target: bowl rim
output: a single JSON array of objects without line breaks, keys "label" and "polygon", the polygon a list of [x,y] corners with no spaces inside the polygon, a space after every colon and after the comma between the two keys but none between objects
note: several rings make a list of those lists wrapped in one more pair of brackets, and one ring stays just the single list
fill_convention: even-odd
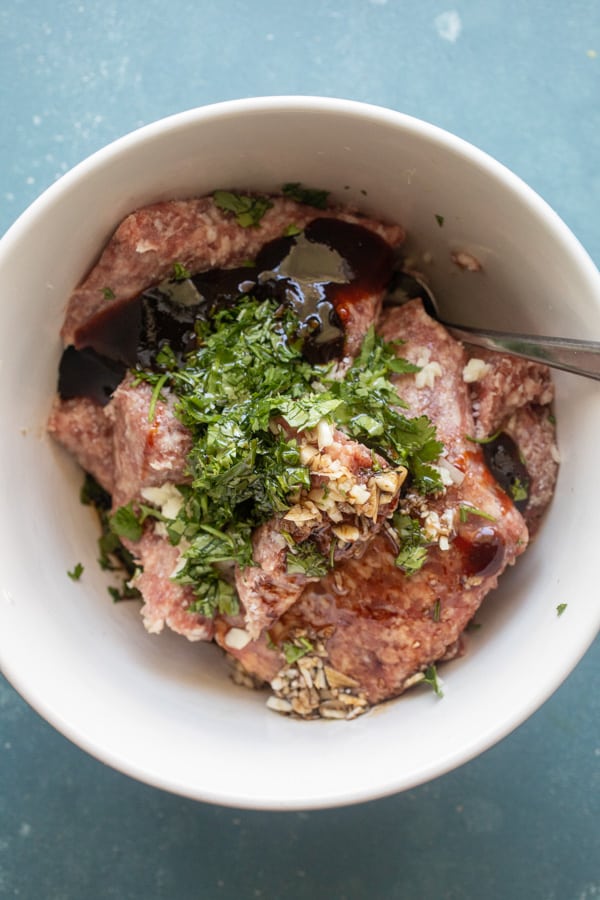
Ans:
[{"label": "bowl rim", "polygon": [[468,158],[470,164],[499,178],[511,193],[519,194],[560,233],[561,237],[580,258],[579,263],[590,277],[600,280],[600,273],[590,255],[575,235],[549,203],[519,176],[490,154],[463,138],[439,126],[407,113],[367,102],[341,98],[299,94],[295,95],[270,95],[226,100],[191,108],[165,116],[127,132],[82,159],[50,185],[26,207],[0,239],[0,255],[4,249],[4,245],[46,206],[54,202],[54,198],[98,166],[109,164],[113,158],[139,143],[158,136],[165,129],[184,130],[191,124],[206,118],[232,118],[241,114],[247,115],[256,112],[283,110],[312,113],[316,111],[336,113],[399,126],[444,144],[446,149],[459,156]]}]

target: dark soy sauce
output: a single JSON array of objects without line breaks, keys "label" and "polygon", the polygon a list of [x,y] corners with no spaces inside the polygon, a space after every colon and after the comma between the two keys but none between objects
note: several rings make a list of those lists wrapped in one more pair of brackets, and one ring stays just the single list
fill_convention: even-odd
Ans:
[{"label": "dark soy sauce", "polygon": [[454,540],[454,545],[462,555],[464,574],[468,577],[484,578],[498,574],[504,565],[505,546],[494,528],[485,525],[477,531],[473,537],[468,538],[459,534]]},{"label": "dark soy sauce", "polygon": [[482,446],[485,462],[490,472],[494,477],[499,485],[512,500],[519,511],[523,512],[527,505],[529,498],[530,477],[526,467],[521,459],[518,447],[512,438],[507,434],[503,432],[492,440]]},{"label": "dark soy sauce", "polygon": [[263,246],[252,265],[193,274],[189,279],[164,281],[134,298],[113,303],[78,329],[74,346],[65,349],[59,371],[59,392],[62,399],[85,395],[104,405],[128,368],[138,365],[145,369],[157,368],[156,354],[167,343],[180,361],[195,348],[195,324],[198,319],[205,319],[219,309],[235,304],[246,293],[260,300],[271,299],[294,310],[299,320],[298,333],[305,357],[315,365],[343,357],[346,325],[352,316],[352,308],[363,299],[384,289],[392,276],[393,253],[388,244],[376,234],[358,225],[334,219],[321,218],[311,222],[301,234],[277,239]]}]

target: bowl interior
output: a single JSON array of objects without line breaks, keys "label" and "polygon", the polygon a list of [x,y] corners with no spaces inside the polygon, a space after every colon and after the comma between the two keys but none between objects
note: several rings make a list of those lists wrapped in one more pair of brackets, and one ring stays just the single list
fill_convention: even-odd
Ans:
[{"label": "bowl interior", "polygon": [[[58,333],[67,296],[91,265],[115,226],[130,210],[154,200],[200,195],[221,187],[275,190],[289,180],[329,189],[336,199],[405,225],[410,234],[407,251],[429,278],[444,310],[469,324],[578,337],[600,336],[600,280],[594,266],[568,230],[537,196],[492,160],[452,136],[400,114],[344,101],[273,98],[229,103],[185,113],[141,130],[96,154],[58,182],[23,215],[0,244],[0,357],[2,368],[1,412],[3,425],[0,533],[4,549],[0,585],[0,654],[6,674],[31,704],[70,738],[105,761],[140,779],[196,798],[255,808],[305,808],[353,802],[410,787],[469,759],[519,724],[549,696],[580,658],[599,628],[600,606],[591,565],[595,548],[593,522],[600,490],[593,478],[600,419],[600,395],[594,383],[563,374],[557,377],[557,414],[562,464],[555,500],[535,543],[484,604],[466,656],[443,667],[444,700],[425,690],[417,690],[351,723],[302,723],[276,716],[264,707],[265,695],[233,686],[217,648],[189,643],[173,634],[146,635],[135,603],[113,604],[105,589],[110,580],[97,566],[95,516],[77,500],[82,474],[45,434],[44,427],[53,394],[60,348]],[[460,249],[477,256],[482,272],[463,272],[450,257]],[[77,584],[65,574],[79,561],[86,569]],[[557,604],[568,603],[568,611],[558,620]]]}]

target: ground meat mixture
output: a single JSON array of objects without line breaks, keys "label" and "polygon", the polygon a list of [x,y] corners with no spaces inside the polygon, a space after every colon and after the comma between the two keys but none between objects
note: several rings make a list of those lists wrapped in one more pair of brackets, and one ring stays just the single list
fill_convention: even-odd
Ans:
[{"label": "ground meat mixture", "polygon": [[[319,209],[274,195],[258,225],[245,227],[211,198],[156,203],[132,214],[120,225],[88,275],[70,298],[61,334],[65,344],[57,395],[49,421],[49,431],[112,497],[113,510],[146,503],[164,514],[146,519],[139,535],[122,539],[137,567],[132,583],[141,593],[143,623],[152,634],[168,627],[192,640],[215,640],[232,659],[236,681],[250,686],[269,683],[271,709],[303,718],[351,718],[421,682],[435,683],[435,665],[462,652],[462,634],[507,565],[513,564],[539,526],[554,491],[559,461],[552,411],[553,387],[546,367],[497,354],[466,349],[426,314],[419,300],[387,308],[383,301],[404,230],[341,208]],[[337,379],[343,379],[371,327],[415,368],[392,376],[400,409],[409,420],[427,416],[444,448],[431,465],[440,482],[433,493],[418,492],[404,466],[394,464],[326,418],[308,427],[291,426],[282,416],[271,421],[271,431],[293,442],[308,473],[305,485],[289,497],[288,505],[253,530],[252,564],[221,566],[221,575],[239,600],[239,611],[202,615],[192,585],[173,580],[182,565],[181,548],[169,542],[165,513],[182,505],[177,487],[191,484],[192,431],[182,422],[175,395],[166,387],[157,390],[130,370],[161,344],[163,320],[144,305],[146,295],[169,305],[176,265],[194,302],[218,302],[232,279],[300,310],[298,297],[313,306],[301,321],[308,358],[316,364],[337,359]],[[417,524],[426,546],[425,562],[413,572],[398,564],[400,541],[394,517]],[[295,549],[309,546],[328,560],[328,572],[293,568]],[[116,329],[135,319],[140,345],[122,342],[106,364],[106,347]],[[316,296],[308,280],[332,264],[342,268],[326,278],[330,288]],[[176,325],[179,340],[189,340],[195,326],[185,310]],[[328,251],[314,257],[314,243]],[[92,379],[94,389],[80,389]]]}]

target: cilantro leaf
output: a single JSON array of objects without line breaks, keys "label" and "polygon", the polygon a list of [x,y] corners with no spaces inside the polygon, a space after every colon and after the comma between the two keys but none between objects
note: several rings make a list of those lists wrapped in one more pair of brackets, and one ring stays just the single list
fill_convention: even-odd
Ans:
[{"label": "cilantro leaf", "polygon": [[187,268],[180,262],[175,262],[173,265],[173,279],[177,281],[182,281],[190,278],[191,274]]},{"label": "cilantro leaf", "polygon": [[566,603],[559,603],[556,608],[557,616],[559,617],[564,613],[567,608],[568,604]]},{"label": "cilantro leaf", "polygon": [[408,575],[412,575],[422,567],[427,557],[427,542],[417,519],[412,518],[396,511],[393,518],[393,525],[397,535],[400,548],[395,561],[396,566],[400,568]]},{"label": "cilantro leaf", "polygon": [[108,592],[112,598],[114,603],[135,599],[141,599],[141,595],[138,589],[130,586],[128,582],[124,581],[120,589],[114,586],[110,586],[107,588]]},{"label": "cilantro leaf", "polygon": [[110,494],[100,486],[98,482],[88,473],[86,473],[80,492],[80,502],[84,505],[92,505],[98,509],[109,510],[112,503]]},{"label": "cilantro leaf", "polygon": [[222,577],[215,565],[236,561],[241,566],[252,565],[251,532],[249,528],[223,532],[205,523],[197,525],[195,536],[190,535],[190,546],[183,554],[184,563],[179,572],[174,578],[178,583],[193,585],[195,598],[188,608],[192,612],[197,612],[206,617],[212,617],[217,612],[226,615],[234,615],[240,610],[234,586]]},{"label": "cilantro leaf", "polygon": [[423,682],[431,686],[436,695],[441,699],[444,695],[441,686],[436,667],[433,663],[425,669]]},{"label": "cilantro leaf", "polygon": [[514,502],[518,502],[527,500],[529,495],[528,489],[529,485],[524,483],[517,476],[510,486],[510,494]]},{"label": "cilantro leaf", "polygon": [[461,505],[459,508],[459,519],[461,523],[465,523],[470,515],[480,517],[492,521],[496,521],[496,517],[473,506],[467,505]]},{"label": "cilantro leaf", "polygon": [[288,642],[283,642],[281,648],[287,663],[291,665],[314,650],[312,643],[306,637],[302,636]]},{"label": "cilantro leaf", "polygon": [[274,204],[266,197],[254,197],[221,190],[213,192],[213,199],[217,207],[235,214],[237,223],[242,227],[258,226],[263,216]]},{"label": "cilantro leaf", "polygon": [[[132,555],[121,542],[120,538],[111,528],[111,518],[110,511],[112,503],[110,494],[101,487],[87,472],[80,493],[80,499],[83,505],[90,505],[94,507],[100,522],[101,534],[97,541],[100,555],[98,561],[101,569],[111,571],[120,571],[124,573],[121,588],[113,587],[108,588],[109,592],[115,601],[126,599],[139,599],[141,595],[137,589],[130,586],[129,581],[135,575],[136,567]],[[150,509],[142,506],[142,516],[146,515]],[[151,511],[156,514],[155,510]]]},{"label": "cilantro leaf", "polygon": [[329,192],[324,190],[308,188],[303,187],[300,182],[285,183],[282,188],[283,195],[299,203],[312,206],[319,209],[326,209]]},{"label": "cilantro leaf", "polygon": [[328,573],[330,566],[330,558],[324,556],[316,545],[311,540],[307,540],[300,543],[292,543],[288,552],[286,561],[287,565],[287,572],[294,574],[303,574],[309,577],[321,577]]},{"label": "cilantro leaf", "polygon": [[80,578],[84,571],[84,567],[79,561],[71,571],[67,571],[67,574],[70,579],[77,582]]},{"label": "cilantro leaf", "polygon": [[156,405],[159,400],[165,403],[165,398],[161,395],[161,391],[167,380],[167,375],[165,372],[158,380],[154,386],[152,393],[147,416],[147,422],[152,423],[154,419],[156,409]]},{"label": "cilantro leaf", "polygon": [[125,538],[134,541],[139,541],[142,535],[142,526],[130,502],[128,505],[118,508],[110,518],[110,528],[115,535],[120,538]]}]

